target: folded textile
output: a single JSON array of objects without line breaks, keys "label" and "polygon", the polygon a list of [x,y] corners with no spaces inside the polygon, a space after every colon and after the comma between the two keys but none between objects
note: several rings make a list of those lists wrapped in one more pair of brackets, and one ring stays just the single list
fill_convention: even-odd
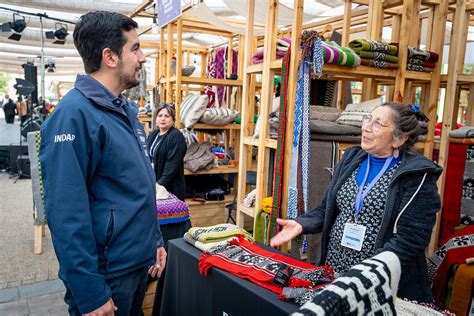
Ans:
[{"label": "folded textile", "polygon": [[385,52],[384,53],[395,56],[398,55],[398,48],[396,45],[385,43],[387,42],[380,41],[361,39],[352,40],[349,44],[349,47],[357,53],[360,51]]},{"label": "folded textile", "polygon": [[203,169],[209,169],[213,167],[215,159],[215,155],[211,150],[211,144],[208,142],[204,142],[202,143],[193,143],[188,146],[186,154],[183,160],[184,162],[184,167],[189,170],[193,172]]},{"label": "folded textile", "polygon": [[255,220],[254,231],[255,241],[263,243],[265,243],[267,239],[268,235],[268,226],[270,215],[269,213],[265,211],[262,208],[257,211],[257,214]]},{"label": "folded textile", "polygon": [[463,264],[467,258],[474,257],[474,226],[470,226],[467,226],[461,230],[453,234],[451,238],[438,250],[433,255],[427,262],[428,272],[431,283],[433,296],[439,306],[444,307],[445,303],[446,285],[447,274],[450,268],[454,264]]},{"label": "folded textile", "polygon": [[201,274],[207,275],[208,270],[213,267],[219,268],[235,275],[241,278],[247,279],[256,284],[281,295],[283,288],[273,283],[272,282],[278,270],[286,267],[294,269],[289,279],[288,287],[301,287],[316,288],[323,285],[333,279],[333,272],[331,267],[327,266],[315,266],[278,253],[271,252],[260,247],[259,246],[244,239],[239,236],[238,240],[233,240],[227,245],[215,249],[208,254],[203,253],[199,261],[199,270]]},{"label": "folded textile", "polygon": [[430,62],[437,62],[439,58],[438,54],[434,52],[426,51],[416,48],[408,47],[408,58],[416,58],[424,60]]},{"label": "folded textile", "polygon": [[450,131],[449,136],[455,138],[474,138],[474,126],[468,126],[466,125],[454,130]]},{"label": "folded textile", "polygon": [[189,208],[187,204],[179,199],[173,194],[168,192],[169,195],[167,199],[161,199],[156,201],[157,218],[160,225],[170,224],[175,223],[183,222],[189,219]]},{"label": "folded textile", "polygon": [[356,67],[360,65],[360,57],[351,49],[347,47],[342,47],[333,41],[324,41],[322,43],[324,59],[324,63],[329,64],[335,64],[345,66]]},{"label": "folded textile", "polygon": [[435,68],[437,64],[436,62],[429,62],[421,59],[415,58],[409,58],[408,61],[409,64],[420,65],[424,67],[431,68]]},{"label": "folded textile", "polygon": [[[265,49],[261,48],[256,51],[252,58],[252,63],[254,64],[258,64],[263,63],[264,55],[264,50]],[[276,52],[276,59],[280,59],[284,57],[286,53],[286,51],[278,50]]]},{"label": "folded textile", "polygon": [[401,271],[401,267],[399,259],[393,252],[385,251],[354,266],[342,276],[336,279],[330,284],[323,288],[316,290],[307,291],[302,298],[294,300],[301,305],[304,304],[299,311],[292,314],[293,316],[300,315],[396,315],[394,303],[398,287]]},{"label": "folded textile", "polygon": [[425,67],[421,65],[411,64],[413,63],[408,63],[406,69],[411,71],[424,72],[431,72],[435,69],[431,68]]},{"label": "folded textile", "polygon": [[392,69],[396,69],[398,68],[398,64],[394,63],[391,63],[384,61],[370,59],[366,59],[362,58],[361,61],[361,65],[365,65],[366,66],[379,68]]},{"label": "folded textile", "polygon": [[361,135],[361,128],[356,126],[341,124],[336,122],[317,120],[310,120],[310,132],[318,134],[337,135]]},{"label": "folded textile", "polygon": [[376,61],[383,61],[388,63],[397,64],[398,64],[398,57],[396,56],[390,55],[386,53],[373,51],[367,51],[361,50],[363,51],[357,51],[357,53],[360,57],[362,59],[368,59]]},{"label": "folded textile", "polygon": [[188,230],[189,234],[195,239],[203,243],[220,241],[225,240],[232,236],[243,235],[250,241],[254,241],[252,235],[245,230],[235,225],[231,224],[219,224],[214,226],[202,227],[193,227]]},{"label": "folded textile", "polygon": [[443,313],[431,307],[425,306],[418,303],[405,300],[398,298],[395,301],[395,305],[396,315],[404,316],[419,315],[428,316],[432,316],[453,315],[448,312],[447,313]]},{"label": "folded textile", "polygon": [[266,197],[262,199],[261,203],[261,207],[265,212],[269,213],[271,212],[272,204],[272,197]]},{"label": "folded textile", "polygon": [[291,43],[291,39],[285,38],[281,38],[283,39],[277,39],[276,47],[277,49],[278,50],[286,52],[290,47]]},{"label": "folded textile", "polygon": [[213,249],[218,247],[227,245],[228,242],[233,239],[237,237],[234,236],[229,238],[221,241],[205,243],[201,242],[200,241],[193,238],[187,231],[183,237],[184,240],[193,246],[204,252],[208,252],[213,250]]},{"label": "folded textile", "polygon": [[329,121],[333,122],[337,120],[342,111],[336,108],[328,107],[327,106],[311,105],[310,108],[310,119],[313,120],[318,120]]}]

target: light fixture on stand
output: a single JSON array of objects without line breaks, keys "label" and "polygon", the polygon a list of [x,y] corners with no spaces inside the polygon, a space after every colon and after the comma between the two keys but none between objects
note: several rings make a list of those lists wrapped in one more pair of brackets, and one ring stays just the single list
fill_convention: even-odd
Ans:
[{"label": "light fixture on stand", "polygon": [[60,23],[56,23],[55,26],[55,31],[49,31],[45,32],[45,35],[47,39],[54,39],[56,40],[52,43],[55,44],[64,45],[66,40],[66,38],[69,34],[68,32],[68,28],[67,24]]},{"label": "light fixture on stand", "polygon": [[25,17],[19,14],[15,13],[13,15],[13,21],[11,22],[7,22],[2,24],[1,27],[2,32],[9,32],[13,33],[7,38],[13,40],[18,41],[21,39],[22,33],[27,26],[25,21]]}]

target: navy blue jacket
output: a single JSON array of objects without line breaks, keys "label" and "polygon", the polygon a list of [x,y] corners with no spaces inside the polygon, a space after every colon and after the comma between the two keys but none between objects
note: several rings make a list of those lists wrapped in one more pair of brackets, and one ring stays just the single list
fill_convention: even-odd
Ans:
[{"label": "navy blue jacket", "polygon": [[[375,254],[385,251],[392,251],[399,257],[402,269],[398,291],[398,296],[417,301],[432,302],[432,296],[428,279],[427,267],[424,252],[429,243],[432,231],[436,218],[436,214],[440,209],[440,199],[437,189],[436,182],[443,169],[423,156],[404,153],[399,166],[393,176],[388,188],[385,210],[375,245]],[[304,234],[322,232],[322,238],[318,264],[323,265],[326,260],[330,233],[339,211],[336,205],[336,194],[355,169],[366,159],[368,154],[359,147],[355,146],[347,150],[342,159],[335,168],[333,177],[326,191],[322,201],[311,211],[295,219],[298,223],[302,224]],[[397,221],[398,216],[407,204],[406,208]],[[422,182],[419,192],[415,193]],[[413,200],[408,204],[413,195]]]},{"label": "navy blue jacket", "polygon": [[156,218],[156,190],[155,179],[146,148],[144,129],[136,118],[137,109],[135,105],[126,102],[122,96],[118,98],[92,77],[79,75],[74,87],[58,104],[52,115],[46,120],[41,129],[41,141],[40,156],[46,214],[47,221],[52,234],[53,245],[60,264],[59,276],[70,290],[81,313],[90,312],[106,303],[111,296],[111,291],[106,283],[107,279],[120,276],[155,263],[157,246],[164,245]]}]

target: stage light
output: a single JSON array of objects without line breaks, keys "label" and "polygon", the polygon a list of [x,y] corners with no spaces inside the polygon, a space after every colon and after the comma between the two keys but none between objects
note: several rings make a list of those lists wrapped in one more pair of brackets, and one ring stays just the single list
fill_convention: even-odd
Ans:
[{"label": "stage light", "polygon": [[27,26],[25,21],[25,17],[14,12],[13,16],[13,20],[12,22],[2,23],[1,28],[2,32],[9,32],[13,33],[7,38],[12,40],[19,41],[21,38],[21,34]]},{"label": "stage light", "polygon": [[56,23],[55,31],[51,31],[45,32],[46,38],[51,39],[57,39],[52,43],[55,44],[64,45],[66,40],[66,38],[69,34],[68,32],[68,28],[66,24],[58,23]]}]

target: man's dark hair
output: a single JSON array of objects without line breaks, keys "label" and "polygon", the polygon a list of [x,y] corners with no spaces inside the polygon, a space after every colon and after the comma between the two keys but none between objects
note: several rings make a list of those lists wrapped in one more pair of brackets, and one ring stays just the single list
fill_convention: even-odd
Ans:
[{"label": "man's dark hair", "polygon": [[88,74],[95,72],[100,69],[103,49],[108,48],[112,51],[120,56],[123,48],[127,40],[123,33],[125,31],[129,31],[133,29],[138,28],[138,24],[127,16],[118,13],[103,11],[90,12],[80,17],[79,21],[75,26],[73,36],[75,45],[84,62],[85,72]]}]

